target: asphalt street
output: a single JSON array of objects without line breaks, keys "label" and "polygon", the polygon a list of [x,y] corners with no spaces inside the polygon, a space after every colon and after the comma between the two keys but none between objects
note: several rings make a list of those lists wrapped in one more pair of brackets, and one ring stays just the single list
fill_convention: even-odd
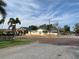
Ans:
[{"label": "asphalt street", "polygon": [[79,56],[78,52],[79,54],[79,50],[77,46],[63,46],[65,45],[61,46],[48,44],[38,43],[33,43],[29,45],[25,45],[12,47],[1,49],[0,50],[0,59],[78,59],[78,54]]}]

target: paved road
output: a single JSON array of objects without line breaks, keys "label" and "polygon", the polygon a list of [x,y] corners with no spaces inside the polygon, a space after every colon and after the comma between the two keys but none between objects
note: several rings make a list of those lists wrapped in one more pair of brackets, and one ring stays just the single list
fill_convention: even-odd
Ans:
[{"label": "paved road", "polygon": [[[18,46],[18,47],[10,47],[10,48],[0,49],[0,59],[77,59],[75,58],[75,55],[74,55],[75,53],[73,51],[75,51],[75,49],[72,49],[73,47],[69,47],[69,46],[57,46],[58,45],[40,44],[40,43],[34,43],[29,45]],[[72,49],[72,50],[71,50]]]}]

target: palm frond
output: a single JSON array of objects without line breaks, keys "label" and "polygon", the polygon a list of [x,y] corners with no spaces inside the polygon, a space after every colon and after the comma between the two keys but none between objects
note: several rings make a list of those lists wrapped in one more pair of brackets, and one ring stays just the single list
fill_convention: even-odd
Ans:
[{"label": "palm frond", "polygon": [[3,19],[5,19],[6,15],[6,11],[5,10],[1,5],[0,8],[0,12],[2,15]]},{"label": "palm frond", "polygon": [[12,29],[13,31],[16,30],[16,25],[12,25]]},{"label": "palm frond", "polygon": [[9,25],[8,29],[10,29],[12,26],[13,25]]},{"label": "palm frond", "polygon": [[10,18],[8,22],[8,26],[9,24],[13,24],[15,21],[15,19],[14,18]]},{"label": "palm frond", "polygon": [[0,6],[4,6],[5,8],[6,4],[3,0],[2,0],[0,0]]},{"label": "palm frond", "polygon": [[6,20],[2,19],[0,20],[0,24],[4,23],[4,21]]},{"label": "palm frond", "polygon": [[18,19],[20,18],[16,18],[16,23],[17,23],[21,24],[20,20]]}]

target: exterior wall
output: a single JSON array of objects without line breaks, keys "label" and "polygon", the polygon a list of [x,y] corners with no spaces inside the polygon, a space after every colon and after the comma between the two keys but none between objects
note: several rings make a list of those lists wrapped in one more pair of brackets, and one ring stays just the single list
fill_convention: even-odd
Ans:
[{"label": "exterior wall", "polygon": [[[36,32],[30,32],[32,33],[28,32],[29,33],[25,35],[49,35],[49,33],[45,33],[41,32],[42,33]],[[50,33],[50,35],[54,35],[57,36],[59,34],[57,33]]]},{"label": "exterior wall", "polygon": [[[38,29],[40,30],[28,32],[26,35],[49,35],[49,33],[45,33],[42,31],[46,31],[42,29]],[[57,36],[59,34],[57,33],[50,33],[50,35],[53,35]]]},{"label": "exterior wall", "polygon": [[25,35],[44,35],[44,33],[34,32],[30,32],[32,33],[28,32],[28,34]]},{"label": "exterior wall", "polygon": [[[54,35],[57,36],[59,34],[57,33],[50,33],[50,35]],[[47,34],[49,34],[48,32]]]}]

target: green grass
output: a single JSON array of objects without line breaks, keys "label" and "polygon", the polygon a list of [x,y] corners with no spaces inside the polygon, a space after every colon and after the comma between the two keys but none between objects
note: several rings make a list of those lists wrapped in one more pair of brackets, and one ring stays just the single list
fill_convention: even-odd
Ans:
[{"label": "green grass", "polygon": [[25,41],[21,40],[10,40],[6,41],[0,41],[0,48],[4,48],[13,46],[26,44],[32,43],[32,41],[30,40],[23,40]]}]

